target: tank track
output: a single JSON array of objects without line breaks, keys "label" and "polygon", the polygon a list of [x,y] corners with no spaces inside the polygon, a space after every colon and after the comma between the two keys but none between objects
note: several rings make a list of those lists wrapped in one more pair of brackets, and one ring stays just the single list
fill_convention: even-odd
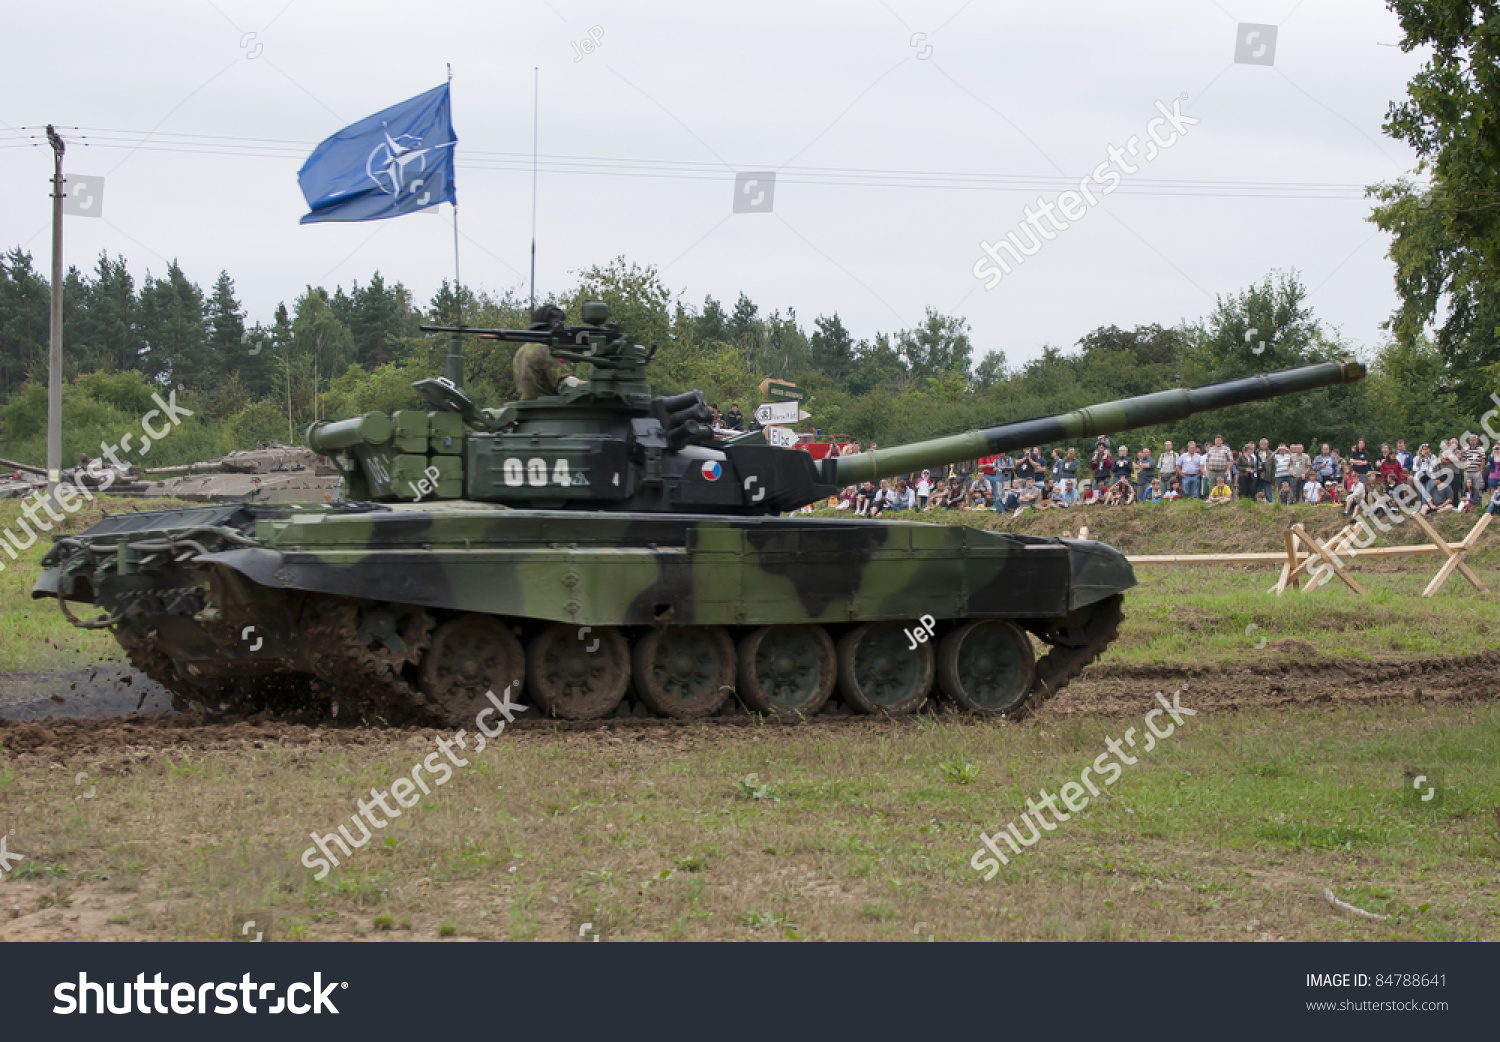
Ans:
[{"label": "tank track", "polygon": [[[122,631],[116,634],[134,667],[169,690],[175,710],[216,718],[248,715],[275,708],[290,709],[311,723],[321,719],[342,723],[444,725],[442,707],[431,700],[416,682],[416,662],[430,645],[435,622],[426,612],[415,613],[406,623],[407,653],[399,657],[360,641],[357,604],[323,596],[308,601],[302,612],[302,631],[312,655],[315,676],[302,675],[301,699],[278,687],[276,681],[200,682],[181,676],[170,658],[142,635]],[[1019,722],[1050,700],[1104,652],[1117,635],[1123,618],[1123,595],[1114,595],[1091,606],[1077,625],[1082,631],[1067,646],[1057,642],[1036,664],[1035,677],[1025,700],[1004,718]],[[564,730],[693,723],[649,713],[638,698],[625,698],[611,715],[599,720],[540,719],[533,710],[520,719]],[[755,716],[733,696],[717,714],[702,721],[728,724]],[[870,719],[832,699],[812,717],[822,721]]]},{"label": "tank track", "polygon": [[[318,597],[303,607],[303,629],[313,656],[315,674],[330,689],[330,716],[335,719],[393,723],[415,721],[425,722],[436,713],[423,692],[404,675],[403,663],[373,651],[358,639],[358,609],[353,603]],[[411,651],[416,659],[428,648],[435,621],[423,611],[414,630]]]},{"label": "tank track", "polygon": [[1095,604],[1084,624],[1084,643],[1078,647],[1055,645],[1050,652],[1037,662],[1036,678],[1026,699],[1008,715],[1009,719],[1020,720],[1052,698],[1102,654],[1118,635],[1119,626],[1123,619],[1123,595],[1116,594]]}]

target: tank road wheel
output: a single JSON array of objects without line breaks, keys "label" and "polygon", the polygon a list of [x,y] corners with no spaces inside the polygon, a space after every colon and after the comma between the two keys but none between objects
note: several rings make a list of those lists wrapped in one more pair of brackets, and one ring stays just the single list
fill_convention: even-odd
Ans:
[{"label": "tank road wheel", "polygon": [[640,638],[633,651],[633,675],[637,691],[648,707],[659,714],[680,719],[694,719],[708,716],[717,711],[734,690],[737,657],[732,639],[722,627],[670,627],[656,628]]},{"label": "tank road wheel", "polygon": [[419,686],[448,726],[473,726],[477,714],[491,703],[486,696],[492,692],[502,701],[508,692],[512,701],[518,702],[526,668],[525,653],[519,641],[501,619],[488,615],[466,614],[443,623],[435,632],[422,666]]},{"label": "tank road wheel", "polygon": [[896,622],[863,624],[844,635],[838,643],[839,686],[845,701],[851,708],[866,714],[902,715],[915,711],[927,697],[934,679],[934,655],[930,642],[918,642],[914,649],[906,628]]},{"label": "tank road wheel", "polygon": [[1003,715],[1017,707],[1025,698],[1035,680],[1035,661],[1031,642],[1025,630],[1009,620],[973,620],[953,630],[943,639],[937,652],[938,674],[942,691],[961,708],[977,713]]},{"label": "tank road wheel", "polygon": [[814,625],[784,625],[758,628],[742,639],[738,647],[738,694],[751,709],[767,713],[812,715],[822,708],[837,681],[837,658],[833,641],[822,627]]},{"label": "tank road wheel", "polygon": [[545,715],[574,720],[599,719],[613,711],[623,697],[630,680],[628,645],[615,627],[581,627],[573,624],[555,623],[531,641],[527,651],[528,694]]}]

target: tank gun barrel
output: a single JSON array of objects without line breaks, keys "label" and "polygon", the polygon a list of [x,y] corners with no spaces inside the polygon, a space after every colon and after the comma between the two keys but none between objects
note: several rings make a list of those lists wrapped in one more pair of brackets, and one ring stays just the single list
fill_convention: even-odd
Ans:
[{"label": "tank gun barrel", "polygon": [[419,325],[419,331],[430,333],[467,334],[484,339],[493,339],[511,342],[526,343],[551,343],[554,339],[553,333],[546,330],[512,330],[459,326]]},{"label": "tank gun barrel", "polygon": [[842,486],[930,467],[941,466],[1021,448],[1112,433],[1181,420],[1194,414],[1363,379],[1366,367],[1356,361],[1348,360],[1325,362],[1188,389],[1178,388],[1086,407],[1069,413],[1014,422],[935,439],[823,460],[824,478]]}]

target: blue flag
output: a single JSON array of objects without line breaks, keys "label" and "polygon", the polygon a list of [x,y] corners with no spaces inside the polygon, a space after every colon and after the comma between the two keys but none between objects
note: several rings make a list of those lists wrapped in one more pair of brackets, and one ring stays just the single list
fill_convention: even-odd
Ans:
[{"label": "blue flag", "polygon": [[448,83],[357,122],[322,142],[299,171],[299,184],[311,210],[299,223],[366,221],[404,215],[444,201],[456,203],[453,156],[456,139],[451,123]]}]

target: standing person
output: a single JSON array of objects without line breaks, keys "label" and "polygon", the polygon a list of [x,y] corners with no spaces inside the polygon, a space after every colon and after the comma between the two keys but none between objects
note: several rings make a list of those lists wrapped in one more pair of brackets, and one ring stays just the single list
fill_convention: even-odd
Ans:
[{"label": "standing person", "polygon": [[1157,459],[1157,475],[1164,489],[1169,488],[1172,482],[1177,476],[1177,461],[1178,455],[1174,450],[1172,441],[1166,440],[1163,448]]},{"label": "standing person", "polygon": [[1002,452],[997,456],[995,466],[1002,490],[1009,490],[1014,486],[1015,463],[1008,452]]},{"label": "standing person", "polygon": [[1149,448],[1143,446],[1136,455],[1135,463],[1137,496],[1138,500],[1142,498],[1146,489],[1150,486],[1155,474],[1155,461]]},{"label": "standing person", "polygon": [[1040,460],[1033,460],[1031,448],[1025,448],[1017,459],[1015,465],[1015,478],[1017,482],[1024,486],[1028,479],[1035,481],[1042,477],[1041,469],[1038,465]]},{"label": "standing person", "polygon": [[1285,505],[1289,503],[1288,493],[1290,488],[1290,451],[1284,443],[1279,443],[1272,461],[1272,469],[1275,493],[1273,501]]},{"label": "standing person", "polygon": [[1464,480],[1463,493],[1471,497],[1476,511],[1481,504],[1485,481],[1484,472],[1486,460],[1486,453],[1480,445],[1479,435],[1471,434],[1469,438],[1469,444],[1461,453],[1464,471]]},{"label": "standing person", "polygon": [[1295,442],[1291,447],[1288,465],[1288,471],[1294,481],[1294,485],[1300,499],[1300,487],[1305,481],[1311,469],[1312,461],[1306,452],[1303,445]]},{"label": "standing person", "polygon": [[978,460],[980,474],[989,488],[991,501],[997,501],[999,497],[1000,485],[1000,479],[998,469],[998,458],[995,454],[990,456],[982,457]]},{"label": "standing person", "polygon": [[1222,435],[1215,435],[1213,446],[1210,446],[1204,456],[1204,472],[1211,489],[1222,483],[1228,488],[1228,475],[1233,459],[1232,449],[1226,446]]},{"label": "standing person", "polygon": [[1362,483],[1372,469],[1369,453],[1365,439],[1361,438],[1351,450],[1348,463]]},{"label": "standing person", "polygon": [[1177,462],[1182,481],[1182,490],[1184,498],[1198,499],[1201,495],[1201,481],[1204,458],[1197,450],[1196,442],[1190,439],[1185,450],[1178,458]]},{"label": "standing person", "polygon": [[1334,478],[1334,469],[1335,463],[1334,458],[1331,454],[1329,444],[1323,442],[1317,456],[1313,458],[1311,463],[1313,474],[1321,483]]},{"label": "standing person", "polygon": [[1253,442],[1247,442],[1243,447],[1236,461],[1238,494],[1241,499],[1253,501],[1257,490],[1257,475],[1259,467],[1259,458]]},{"label": "standing person", "polygon": [[926,511],[932,487],[931,473],[930,469],[923,469],[916,485],[917,509]]},{"label": "standing person", "polygon": [[[1128,454],[1128,446],[1121,444],[1118,449],[1118,455],[1114,458],[1111,471],[1113,480],[1116,486],[1122,478],[1127,483],[1132,483],[1133,463]],[[1129,500],[1134,501],[1135,497],[1133,493]]]},{"label": "standing person", "polygon": [[1461,502],[1464,481],[1463,462],[1459,447],[1458,438],[1442,441],[1439,461],[1434,469],[1436,496],[1440,507],[1456,508]]},{"label": "standing person", "polygon": [[1491,494],[1491,504],[1493,505],[1497,496],[1500,496],[1500,442],[1497,442],[1492,450],[1485,482]]},{"label": "standing person", "polygon": [[1066,455],[1063,459],[1060,468],[1062,476],[1060,483],[1060,492],[1064,505],[1070,507],[1077,503],[1078,478],[1080,463],[1076,449],[1069,448]]},{"label": "standing person", "polygon": [[1432,505],[1434,496],[1433,490],[1434,478],[1434,470],[1437,460],[1432,454],[1429,443],[1422,443],[1413,461],[1412,469],[1416,485],[1426,505]]},{"label": "standing person", "polygon": [[1380,462],[1378,472],[1388,488],[1392,488],[1396,485],[1405,481],[1406,475],[1400,462],[1387,444],[1384,448],[1384,455]]},{"label": "standing person", "polygon": [[1090,466],[1093,474],[1094,486],[1102,495],[1107,491],[1110,484],[1112,468],[1112,458],[1109,448],[1101,435],[1090,461]]},{"label": "standing person", "polygon": [[1345,461],[1342,456],[1341,451],[1337,448],[1331,449],[1332,467],[1330,478],[1341,487],[1348,469]]},{"label": "standing person", "polygon": [[1269,505],[1273,500],[1273,454],[1270,448],[1268,439],[1260,438],[1257,453],[1259,461],[1259,466],[1256,473],[1257,481],[1257,501],[1263,501]]},{"label": "standing person", "polygon": [[1406,444],[1403,440],[1398,439],[1396,446],[1396,457],[1401,463],[1404,470],[1408,472],[1412,471],[1412,466],[1414,458],[1413,454],[1407,451]]}]

